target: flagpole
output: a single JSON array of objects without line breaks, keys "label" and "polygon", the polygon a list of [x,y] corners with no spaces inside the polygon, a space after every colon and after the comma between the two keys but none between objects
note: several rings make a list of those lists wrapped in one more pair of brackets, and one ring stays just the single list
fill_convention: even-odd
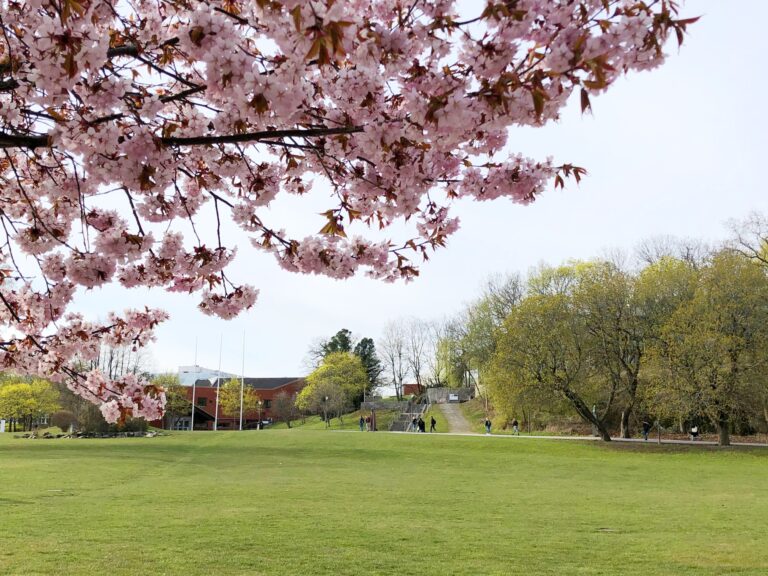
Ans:
[{"label": "flagpole", "polygon": [[216,388],[216,403],[215,410],[214,431],[217,431],[218,422],[219,404],[219,394],[221,374],[221,362],[222,358],[223,338],[223,332],[220,336],[220,342],[219,361],[217,373]]},{"label": "flagpole", "polygon": [[241,379],[240,402],[240,419],[239,428],[242,432],[243,426],[243,406],[244,384],[244,373],[245,351],[245,330],[243,331],[242,354]]},{"label": "flagpole", "polygon": [[193,381],[192,407],[191,412],[191,418],[190,431],[194,431],[194,415],[196,395],[196,384],[197,376],[199,373],[197,366],[198,340],[197,336],[195,339],[195,354],[194,359],[195,373],[195,377]]},{"label": "flagpole", "polygon": [[194,412],[195,408],[196,392],[196,377],[193,383],[192,405],[191,416],[191,422],[190,431],[194,431]]}]

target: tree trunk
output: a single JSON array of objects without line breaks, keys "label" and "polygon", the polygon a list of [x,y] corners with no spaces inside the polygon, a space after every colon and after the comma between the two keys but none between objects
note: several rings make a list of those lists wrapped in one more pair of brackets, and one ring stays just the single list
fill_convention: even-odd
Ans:
[{"label": "tree trunk", "polygon": [[611,441],[611,437],[609,432],[602,421],[598,421],[597,425],[598,431],[603,441],[609,442]]},{"label": "tree trunk", "polygon": [[622,411],[621,418],[620,438],[630,438],[630,418],[632,411],[632,407],[631,405],[627,407]]},{"label": "tree trunk", "polygon": [[730,446],[730,423],[727,415],[721,414],[718,421],[719,443],[720,446]]},{"label": "tree trunk", "polygon": [[582,418],[596,427],[600,436],[603,441],[611,441],[611,436],[605,425],[604,421],[596,417],[580,397],[574,391],[567,387],[563,387],[562,392],[564,395],[572,404],[578,413]]},{"label": "tree trunk", "polygon": [[763,414],[764,420],[766,425],[768,425],[768,402],[763,401]]}]

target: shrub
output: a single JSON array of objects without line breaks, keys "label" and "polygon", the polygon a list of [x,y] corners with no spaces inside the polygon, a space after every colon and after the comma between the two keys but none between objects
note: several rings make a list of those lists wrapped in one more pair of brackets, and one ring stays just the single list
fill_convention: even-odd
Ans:
[{"label": "shrub", "polygon": [[71,411],[63,410],[53,413],[51,416],[50,422],[52,426],[58,427],[64,432],[68,431],[71,426],[76,426],[77,422],[77,419]]}]

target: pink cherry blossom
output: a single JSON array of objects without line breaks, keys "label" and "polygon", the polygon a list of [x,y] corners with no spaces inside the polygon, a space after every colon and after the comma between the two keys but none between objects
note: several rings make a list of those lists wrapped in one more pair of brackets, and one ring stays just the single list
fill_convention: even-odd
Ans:
[{"label": "pink cherry blossom", "polygon": [[[680,18],[674,1],[536,0],[469,3],[473,12],[460,15],[453,0],[427,0],[405,3],[394,0],[283,0],[279,2],[148,0],[102,2],[95,0],[0,0],[0,228],[6,236],[0,254],[0,318],[14,337],[0,344],[4,369],[45,375],[68,383],[72,390],[97,403],[109,422],[132,416],[155,418],[163,412],[164,392],[132,376],[115,380],[77,370],[80,361],[96,356],[100,343],[145,347],[165,313],[151,310],[124,312],[98,324],[67,313],[75,294],[117,281],[126,288],[156,288],[199,295],[201,311],[229,319],[254,305],[258,290],[227,275],[237,247],[226,244],[222,229],[234,225],[249,235],[252,245],[273,255],[284,269],[345,279],[361,272],[386,281],[413,279],[430,251],[445,246],[460,223],[450,212],[453,199],[493,200],[502,197],[527,205],[550,185],[562,186],[566,177],[580,178],[585,170],[549,159],[531,159],[507,147],[511,127],[544,125],[555,119],[574,95],[584,110],[623,73],[660,66],[669,35],[680,41],[691,19]],[[330,191],[327,210],[319,216],[315,235],[289,229],[290,222],[270,222],[269,204],[286,194],[301,196],[314,189]],[[382,239],[378,232],[401,220],[409,225],[413,236]]]}]

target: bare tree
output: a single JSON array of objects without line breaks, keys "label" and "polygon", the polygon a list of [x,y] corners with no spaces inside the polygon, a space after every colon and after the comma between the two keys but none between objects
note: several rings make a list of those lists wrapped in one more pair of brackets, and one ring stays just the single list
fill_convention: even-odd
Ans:
[{"label": "bare tree", "polygon": [[404,324],[405,337],[406,341],[406,359],[409,372],[415,380],[420,393],[424,388],[427,367],[430,337],[428,324],[424,321],[416,318],[412,318]]},{"label": "bare tree", "polygon": [[141,374],[147,372],[149,368],[150,360],[146,349],[138,348],[134,348],[130,346],[115,346],[101,345],[98,358],[89,363],[91,369],[98,369],[111,379],[114,379],[127,374]]},{"label": "bare tree", "polygon": [[405,327],[403,321],[394,321],[387,324],[384,329],[381,340],[381,351],[385,367],[385,371],[394,387],[397,398],[402,400],[403,394],[403,384],[404,380],[408,374],[407,345],[407,339]]},{"label": "bare tree", "polygon": [[652,237],[641,241],[635,249],[635,255],[641,264],[653,264],[664,258],[674,258],[682,260],[697,269],[701,268],[711,253],[711,247],[701,240],[688,238],[681,239],[670,235]]},{"label": "bare tree", "polygon": [[500,326],[514,308],[522,299],[525,293],[525,284],[519,273],[515,272],[504,276],[498,275],[493,275],[488,278],[483,289],[483,293],[480,300],[487,300],[490,313],[496,326]]},{"label": "bare tree", "polygon": [[285,392],[280,392],[275,397],[273,404],[273,412],[278,420],[285,422],[288,428],[291,428],[291,422],[297,418],[297,409],[295,405],[295,397]]},{"label": "bare tree", "polygon": [[325,355],[324,346],[327,340],[323,338],[315,338],[310,344],[310,346],[305,356],[302,361],[302,367],[308,374],[320,366]]},{"label": "bare tree", "polygon": [[447,355],[441,351],[441,344],[446,341],[447,335],[447,320],[436,320],[428,323],[428,333],[429,337],[428,344],[429,348],[427,366],[427,381],[429,386],[441,387],[447,385],[448,381],[448,373],[449,367]]},{"label": "bare tree", "polygon": [[732,250],[767,267],[768,265],[768,217],[758,212],[752,212],[743,220],[732,220],[728,223],[728,227],[732,235],[731,239],[728,243],[728,247]]}]

